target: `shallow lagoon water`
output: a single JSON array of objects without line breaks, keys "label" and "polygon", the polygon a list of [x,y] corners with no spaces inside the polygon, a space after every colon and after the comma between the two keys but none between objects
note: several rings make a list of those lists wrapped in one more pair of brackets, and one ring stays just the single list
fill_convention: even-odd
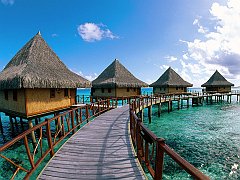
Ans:
[{"label": "shallow lagoon water", "polygon": [[[184,158],[210,177],[212,179],[240,179],[240,121],[240,104],[235,102],[229,103],[225,102],[216,104],[185,108],[180,110],[174,109],[171,113],[163,112],[160,117],[157,117],[157,107],[153,108],[152,124],[148,124],[147,111],[146,109],[144,113],[144,124],[158,136],[163,138],[166,140],[166,144],[172,148]],[[164,179],[190,179],[192,178],[165,154],[164,165]]]},{"label": "shallow lagoon water", "polygon": [[[148,125],[147,115],[147,111],[145,111],[146,118],[144,122],[155,133],[160,137],[164,137],[167,144],[195,166],[208,175],[213,179],[240,179],[240,173],[238,165],[240,161],[240,105],[233,100],[232,104],[226,103],[221,104],[207,105],[196,107],[185,108],[178,111],[176,107],[169,115],[166,111],[162,113],[160,118],[157,117],[157,109],[153,107],[153,114],[152,123]],[[165,160],[164,179],[190,179],[188,174],[177,165],[167,156],[165,156]],[[11,157],[20,162],[26,166],[31,166],[27,163],[27,157],[20,154],[25,152],[23,145],[23,141],[14,146],[14,151],[10,150],[6,152],[7,157]],[[4,134],[0,136],[0,146],[17,135],[12,135],[8,121],[8,118],[1,113]],[[14,170],[12,166],[0,159],[0,179],[9,179],[10,173]],[[90,95],[90,89],[78,89],[77,95]],[[41,165],[31,179],[35,179],[37,175],[45,165],[49,158],[49,157]],[[142,88],[142,94],[151,94],[153,88]],[[18,134],[22,132],[22,128],[19,124],[15,134]],[[16,179],[22,179],[24,174],[20,174]],[[29,127],[25,121],[24,128],[25,130]],[[194,89],[195,91],[199,89]]]}]

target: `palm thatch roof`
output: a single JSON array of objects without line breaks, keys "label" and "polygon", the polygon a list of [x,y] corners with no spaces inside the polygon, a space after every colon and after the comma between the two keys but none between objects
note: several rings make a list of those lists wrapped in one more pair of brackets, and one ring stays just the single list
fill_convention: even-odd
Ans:
[{"label": "palm thatch roof", "polygon": [[158,80],[150,85],[152,87],[191,87],[194,86],[190,83],[189,83],[181,78],[171,67],[169,67]]},{"label": "palm thatch roof", "polygon": [[93,81],[92,82],[92,86],[96,88],[101,88],[106,87],[104,88],[121,87],[144,87],[148,86],[147,84],[142,81],[141,81],[138,79],[132,74],[116,59]]},{"label": "palm thatch roof", "polygon": [[227,86],[234,86],[234,84],[233,84],[228,81],[216,70],[215,72],[210,78],[207,82],[201,85],[203,87],[212,87]]},{"label": "palm thatch roof", "polygon": [[47,44],[43,38],[42,38],[40,33],[38,33],[19,51],[6,66],[0,74],[0,89],[9,89],[32,88],[71,88],[90,87],[90,82],[84,78],[76,74],[69,70],[59,58]]}]

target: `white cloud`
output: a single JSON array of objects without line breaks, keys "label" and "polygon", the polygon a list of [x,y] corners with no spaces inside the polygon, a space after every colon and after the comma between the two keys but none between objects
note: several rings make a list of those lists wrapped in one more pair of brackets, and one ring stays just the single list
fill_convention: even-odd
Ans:
[{"label": "white cloud", "polygon": [[[181,42],[186,43],[188,48],[187,53],[183,54],[183,59],[181,62],[182,67],[189,70],[192,73],[197,74],[204,73],[211,74],[217,69],[224,75],[228,78],[240,78],[240,22],[240,4],[240,0],[228,0],[226,5],[221,5],[218,3],[213,3],[209,12],[211,17],[208,18],[210,22],[214,24],[215,28],[211,31],[207,28],[202,26],[200,23],[201,19],[194,19],[193,25],[198,25],[198,32],[202,34],[202,38],[196,39],[192,41],[186,41],[180,40]],[[188,59],[189,63],[188,64],[183,61]]]},{"label": "white cloud", "polygon": [[[193,23],[193,25],[197,25],[198,27],[198,32],[204,34],[208,32],[209,31],[208,28],[204,27],[200,24],[199,19],[195,19]],[[199,16],[199,18],[200,18],[200,17]]]},{"label": "white cloud", "polygon": [[54,37],[58,37],[58,34],[54,33],[50,36]]},{"label": "white cloud", "polygon": [[170,67],[167,65],[162,65],[161,64],[160,69],[165,70],[166,70]]},{"label": "white cloud", "polygon": [[92,81],[98,77],[98,75],[99,74],[95,73],[92,75],[86,75],[85,78],[91,81]]},{"label": "white cloud", "polygon": [[70,68],[71,71],[81,76],[82,77],[86,78],[87,80],[92,81],[98,77],[98,74],[96,73],[94,73],[90,75],[85,75],[81,72],[83,71],[74,71],[71,69]]},{"label": "white cloud", "polygon": [[5,5],[13,5],[15,1],[16,0],[1,0],[1,2]]},{"label": "white cloud", "polygon": [[112,39],[118,38],[118,36],[116,36],[108,29],[106,29],[106,26],[102,24],[96,25],[98,24],[92,23],[86,23],[78,26],[77,31],[78,29],[78,34],[81,36],[84,41],[91,42],[102,40],[103,38],[107,38]]},{"label": "white cloud", "polygon": [[177,57],[171,56],[165,56],[164,58],[168,60],[170,62],[176,61],[177,59]]}]

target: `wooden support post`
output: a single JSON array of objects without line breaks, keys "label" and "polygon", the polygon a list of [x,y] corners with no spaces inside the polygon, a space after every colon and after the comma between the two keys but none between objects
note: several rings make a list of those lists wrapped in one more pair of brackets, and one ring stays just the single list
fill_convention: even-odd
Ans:
[{"label": "wooden support post", "polygon": [[3,133],[3,128],[2,124],[1,113],[0,114],[0,129],[2,135]]},{"label": "wooden support post", "polygon": [[[38,128],[36,131],[38,137],[40,137],[40,130]],[[39,122],[38,123],[38,118],[35,118],[35,124],[36,126]]]},{"label": "wooden support post", "polygon": [[189,96],[187,99],[187,108],[189,108]]},{"label": "wooden support post", "polygon": [[152,106],[149,106],[148,109],[148,113],[149,125],[151,123],[152,115]]},{"label": "wooden support post", "polygon": [[170,100],[170,111],[172,111],[173,107],[173,102],[174,101]]},{"label": "wooden support post", "polygon": [[178,106],[178,111],[180,108],[180,99],[177,100]]},{"label": "wooden support post", "polygon": [[170,111],[170,99],[168,102],[168,114]]},{"label": "wooden support post", "polygon": [[143,121],[144,117],[144,110],[145,109],[139,111],[139,119],[140,117]]},{"label": "wooden support post", "polygon": [[18,118],[14,117],[14,122],[17,132],[18,130],[18,126],[17,119]]},{"label": "wooden support post", "polygon": [[183,107],[183,99],[181,99],[181,110]]},{"label": "wooden support post", "polygon": [[158,106],[158,117],[160,117],[161,113],[161,103],[159,103]]},{"label": "wooden support post", "polygon": [[14,130],[13,121],[11,116],[9,116],[10,126],[12,134],[13,136],[14,134]]},{"label": "wooden support post", "polygon": [[24,130],[23,120],[21,116],[20,118],[20,122],[22,130],[23,132]]},{"label": "wooden support post", "polygon": [[[34,149],[35,148],[37,144],[35,134],[33,130],[31,133],[31,134],[33,145]],[[29,120],[28,123],[29,125],[29,129],[33,127],[33,125],[32,120]]]}]

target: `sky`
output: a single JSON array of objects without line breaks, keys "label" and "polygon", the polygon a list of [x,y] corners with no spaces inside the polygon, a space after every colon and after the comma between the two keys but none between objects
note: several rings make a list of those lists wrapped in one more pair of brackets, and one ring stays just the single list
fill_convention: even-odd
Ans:
[{"label": "sky", "polygon": [[68,67],[73,71],[90,80],[95,79],[114,59],[118,59],[126,68],[138,78],[150,84],[158,79],[168,67],[171,67],[188,82],[193,83],[193,87],[199,87],[208,80],[213,73],[217,70],[228,80],[238,86],[240,85],[240,0],[234,0],[146,0],[70,0],[0,0],[0,70],[2,70],[18,51],[36,34],[40,31],[42,36],[53,50]]}]

